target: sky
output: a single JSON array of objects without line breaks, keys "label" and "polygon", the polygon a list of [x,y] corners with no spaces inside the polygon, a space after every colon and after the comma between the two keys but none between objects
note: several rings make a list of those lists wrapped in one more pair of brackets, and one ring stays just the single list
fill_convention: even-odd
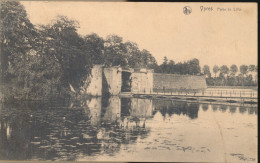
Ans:
[{"label": "sky", "polygon": [[[29,18],[33,24],[49,24],[58,15],[64,15],[79,22],[80,26],[77,33],[84,35],[95,33],[104,38],[110,34],[115,34],[123,37],[123,41],[132,41],[137,43],[140,49],[147,49],[156,59],[159,64],[161,64],[164,56],[177,62],[181,62],[195,58],[199,58],[201,67],[206,64],[212,68],[215,65],[228,65],[257,64],[257,3],[169,3],[113,2],[73,2],[69,1],[55,2],[41,1],[43,2],[29,1],[23,1],[22,3],[25,7]],[[189,15],[183,14],[183,7],[188,6],[193,10]],[[225,7],[226,11],[219,11]],[[227,11],[229,7],[232,11]],[[213,7],[213,11],[209,10]]]}]

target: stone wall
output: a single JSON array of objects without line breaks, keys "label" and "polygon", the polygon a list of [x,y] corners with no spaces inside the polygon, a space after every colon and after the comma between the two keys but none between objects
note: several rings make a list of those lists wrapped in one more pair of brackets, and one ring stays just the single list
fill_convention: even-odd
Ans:
[{"label": "stone wall", "polygon": [[144,94],[149,94],[153,93],[153,71],[149,70],[144,70],[147,72],[133,72],[131,75],[132,80],[131,87],[132,85],[131,92],[137,94],[139,93]]},{"label": "stone wall", "polygon": [[153,78],[153,86],[155,93],[156,91],[159,92],[165,90],[171,90],[173,91],[178,90],[199,90],[206,89],[207,87],[206,83],[205,76],[186,75],[168,74],[154,73]]},{"label": "stone wall", "polygon": [[104,79],[103,85],[105,82],[106,87],[108,87],[108,91],[110,95],[117,95],[121,92],[122,82],[122,72],[121,68],[113,67],[109,68],[104,68],[104,77],[103,81]]},{"label": "stone wall", "polygon": [[[87,78],[85,85],[81,88],[81,93],[86,94],[93,96],[102,96],[102,76],[103,70],[102,65],[93,65],[93,67],[91,71],[91,75]],[[87,83],[89,82],[90,82],[88,86]]]}]

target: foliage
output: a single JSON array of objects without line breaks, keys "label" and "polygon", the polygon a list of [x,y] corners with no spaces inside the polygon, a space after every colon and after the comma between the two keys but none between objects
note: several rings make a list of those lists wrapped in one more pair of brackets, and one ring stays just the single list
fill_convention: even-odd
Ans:
[{"label": "foliage", "polygon": [[93,65],[94,64],[103,64],[104,62],[104,39],[96,34],[94,33],[87,35],[84,38],[84,49],[89,56],[91,56]]},{"label": "foliage", "polygon": [[234,63],[232,66],[231,64],[230,70],[230,74],[231,76],[235,76],[238,71],[238,69],[236,65]]},{"label": "foliage", "polygon": [[219,71],[220,70],[218,66],[216,65],[214,65],[213,70],[213,71],[215,75],[216,78],[216,75]]},{"label": "foliage", "polygon": [[211,76],[210,67],[208,65],[204,65],[203,70],[204,75],[205,74],[207,78],[211,78]]},{"label": "foliage", "polygon": [[[257,86],[257,69],[256,71],[257,65],[248,65],[250,66],[245,65],[241,65],[240,68],[240,72],[238,75],[238,66],[234,64],[230,66],[230,70],[226,65],[222,65],[219,69],[217,65],[214,66],[212,70],[215,74],[215,76],[217,72],[220,71],[219,75],[212,78],[212,77],[207,76],[206,81],[208,86]],[[206,64],[204,67],[208,67]],[[207,72],[207,68],[205,68],[206,70]]]},{"label": "foliage", "polygon": [[89,51],[88,54],[85,49],[86,43],[85,45],[84,39],[79,36],[77,32],[77,22],[73,20],[69,20],[66,16],[58,16],[56,20],[53,21],[53,23],[46,26],[42,26],[42,30],[43,40],[43,48],[46,55],[50,56],[54,56],[54,58],[61,67],[61,74],[62,74],[61,78],[63,86],[68,88],[70,83],[75,89],[79,89],[84,82],[87,76],[90,74],[92,66],[92,58]]},{"label": "foliage", "polygon": [[168,61],[167,57],[164,57],[164,62],[156,68],[155,67],[155,72],[160,73],[178,74],[187,75],[187,74],[192,75],[199,75],[201,74],[201,70],[199,62],[199,60],[195,58],[185,62],[178,62],[176,65],[175,62],[172,60]]},{"label": "foliage", "polygon": [[[1,64],[1,76],[3,80],[8,81],[8,75],[11,76],[8,72],[8,67],[12,66],[14,68],[14,72],[25,66],[25,62],[28,58],[29,51],[32,50],[36,42],[37,34],[36,30],[27,17],[26,12],[24,8],[19,2],[15,1],[1,1],[0,22],[0,34]],[[26,74],[24,73],[19,79],[25,78]]]}]

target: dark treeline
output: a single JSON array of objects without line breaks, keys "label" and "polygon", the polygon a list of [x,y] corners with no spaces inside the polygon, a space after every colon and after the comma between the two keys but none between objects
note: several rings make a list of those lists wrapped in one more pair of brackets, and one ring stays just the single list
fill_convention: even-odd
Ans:
[{"label": "dark treeline", "polygon": [[239,67],[234,64],[229,67],[227,65],[223,65],[220,67],[216,65],[212,68],[212,71],[214,75],[211,74],[210,68],[208,65],[204,65],[203,69],[203,73],[206,75],[206,79],[207,85],[212,86],[257,86],[257,82],[258,82],[257,78],[258,66],[256,65],[252,65],[246,66],[248,65],[242,65]]},{"label": "dark treeline", "polygon": [[201,69],[200,65],[199,60],[195,58],[188,61],[182,63],[180,62],[176,63],[172,60],[170,60],[168,61],[167,57],[164,57],[164,60],[162,64],[156,67],[154,71],[157,73],[177,74],[188,75],[201,75]]}]

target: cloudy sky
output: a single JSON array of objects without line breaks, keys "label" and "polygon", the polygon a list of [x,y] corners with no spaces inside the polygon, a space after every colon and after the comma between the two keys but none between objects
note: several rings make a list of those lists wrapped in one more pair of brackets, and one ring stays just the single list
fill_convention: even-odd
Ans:
[{"label": "cloudy sky", "polygon": [[[33,24],[47,24],[58,15],[64,15],[76,20],[80,23],[80,27],[77,31],[82,35],[96,33],[104,38],[110,34],[116,34],[124,38],[124,41],[132,41],[137,43],[141,49],[145,48],[153,54],[159,63],[162,63],[163,55],[177,62],[183,61],[198,57],[202,66],[206,64],[211,66],[215,65],[248,64],[257,64],[257,4],[255,3],[199,3],[140,3],[112,2],[70,2],[66,1],[60,2],[31,2],[25,1],[21,3],[24,5],[30,19]],[[187,15],[183,13],[184,6],[190,6],[192,10],[191,14]],[[214,11],[201,11],[202,7],[212,7]],[[220,11],[220,8],[225,8],[226,11]],[[227,11],[228,7],[233,11]],[[234,8],[240,8],[235,11]]]}]

